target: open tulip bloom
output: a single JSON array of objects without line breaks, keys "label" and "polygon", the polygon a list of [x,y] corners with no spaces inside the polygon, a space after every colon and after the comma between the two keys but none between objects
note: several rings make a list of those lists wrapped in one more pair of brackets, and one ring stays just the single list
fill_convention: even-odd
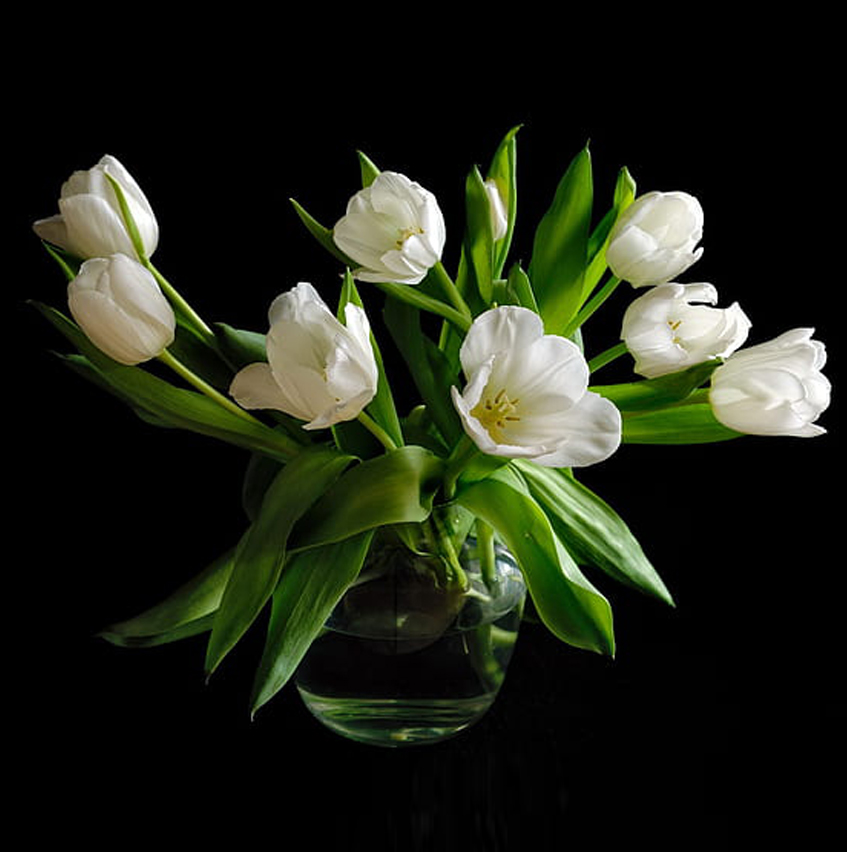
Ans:
[{"label": "open tulip bloom", "polygon": [[[272,619],[252,698],[254,712],[286,684],[344,592],[355,582],[376,530],[426,528],[436,567],[455,563],[458,533],[434,522],[434,510],[450,506],[482,542],[505,544],[517,560],[536,612],[553,634],[575,647],[612,655],[615,645],[609,599],[595,586],[595,577],[609,577],[671,604],[671,594],[622,517],[577,479],[579,468],[604,462],[624,444],[712,443],[756,435],[820,435],[816,421],[830,402],[824,348],[805,328],[745,349],[751,323],[737,304],[719,310],[715,287],[675,280],[699,258],[703,216],[698,200],[683,192],[637,194],[629,171],[620,169],[613,196],[596,217],[589,149],[578,152],[557,184],[551,204],[535,227],[529,264],[507,263],[516,223],[516,128],[498,146],[485,173],[472,167],[465,183],[465,222],[459,233],[447,226],[434,194],[404,175],[384,171],[360,154],[361,182],[333,227],[325,227],[294,201],[300,221],[338,263],[341,288],[321,295],[313,284],[288,282],[270,307],[267,333],[205,321],[148,261],[159,235],[151,205],[123,167],[108,156],[89,172],[77,173],[62,188],[59,214],[34,226],[67,277],[70,314],[41,303],[38,308],[76,350],[67,362],[153,424],[189,430],[241,447],[248,453],[244,531],[238,542],[221,542],[221,557],[144,613],[104,629],[103,638],[123,646],[155,645],[205,633],[207,674],[213,672],[267,607],[284,607],[293,617]],[[590,321],[622,280],[647,290],[626,310],[621,343],[602,352],[590,351]],[[634,359],[635,379],[614,385],[594,382],[595,372],[628,352]],[[386,363],[368,317],[380,311],[402,363]],[[437,569],[435,581],[464,595],[467,579],[461,570]],[[442,261],[448,234],[455,234],[460,257],[452,277]],[[392,391],[398,381],[415,392],[415,403],[402,412]],[[173,367],[179,377],[170,381],[146,365],[154,357]],[[305,561],[321,568],[319,588],[298,567]]]}]

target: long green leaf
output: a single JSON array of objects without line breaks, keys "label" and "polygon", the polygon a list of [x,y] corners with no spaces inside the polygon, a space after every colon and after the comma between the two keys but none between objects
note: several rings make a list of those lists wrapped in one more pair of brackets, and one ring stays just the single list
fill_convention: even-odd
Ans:
[{"label": "long green leaf", "polygon": [[541,619],[554,635],[571,645],[607,654],[614,655],[614,639],[611,607],[608,602],[585,578],[556,535],[546,514],[531,495],[517,473],[512,468],[505,468],[459,492],[456,501],[494,529],[515,556],[526,580],[530,595]]},{"label": "long green leaf", "polygon": [[678,372],[656,378],[612,385],[591,386],[591,390],[610,400],[622,411],[646,411],[664,407],[684,400],[705,383],[720,363],[720,359],[714,359]]},{"label": "long green leaf", "polygon": [[441,483],[443,463],[436,455],[421,447],[410,445],[358,464],[346,472],[314,505],[300,520],[292,534],[289,544],[290,552],[341,541],[384,525],[409,522],[420,523],[429,516],[435,494]]},{"label": "long green leaf", "polygon": [[696,403],[648,412],[624,413],[622,432],[622,440],[626,443],[649,444],[676,444],[681,445],[719,442],[739,438],[742,434],[724,426],[715,418],[709,403]]},{"label": "long green leaf", "polygon": [[411,376],[432,419],[447,444],[454,445],[464,431],[451,401],[450,387],[459,380],[447,356],[432,343],[422,331],[420,314],[414,307],[390,299],[385,305],[384,316],[387,327],[410,372]]},{"label": "long green leaf", "polygon": [[587,145],[573,160],[557,187],[553,202],[536,229],[528,272],[547,333],[560,334],[577,312],[582,302],[584,273],[588,259],[588,244],[593,202],[593,181],[590,155]]},{"label": "long green leaf", "polygon": [[584,485],[562,471],[543,467],[527,461],[518,461],[514,464],[520,471],[533,496],[546,513],[554,529],[570,552],[583,563],[598,567],[619,581],[656,597],[673,606],[673,601],[669,591],[625,522],[611,507]]},{"label": "long green leaf", "polygon": [[145,420],[206,435],[286,461],[300,450],[290,439],[256,421],[250,422],[239,417],[202,394],[176,387],[139,367],[121,365],[109,358],[92,345],[78,328],[60,312],[45,305],[35,305],[42,313],[84,356],[97,375],[101,386],[109,388],[117,397],[131,405],[134,410],[145,413]]},{"label": "long green leaf", "polygon": [[254,683],[252,709],[253,714],[280,690],[292,675],[339,600],[358,575],[369,548],[372,532],[366,532],[340,542],[319,547],[294,555],[287,563],[274,593],[266,643]]},{"label": "long green leaf", "polygon": [[237,547],[232,570],[221,600],[207,648],[206,669],[210,675],[251,625],[272,594],[280,575],[286,557],[289,535],[295,523],[309,508],[339,477],[354,459],[330,448],[318,447],[302,452],[279,472],[265,494],[258,516]]},{"label": "long green leaf", "polygon": [[218,606],[233,565],[234,549],[231,549],[213,562],[203,571],[177,589],[161,602],[133,618],[108,626],[97,635],[114,644],[127,647],[145,647],[174,641],[211,629],[211,619]]},{"label": "long green leaf", "polygon": [[294,199],[290,199],[296,213],[307,229],[323,248],[346,266],[353,268],[358,266],[346,256],[336,245],[333,238],[333,231],[320,223],[313,217]]},{"label": "long green leaf", "polygon": [[465,192],[466,204],[466,228],[464,238],[465,256],[469,262],[468,270],[473,280],[482,305],[487,308],[491,306],[493,293],[494,269],[494,248],[489,200],[482,176],[477,168],[473,168],[467,176]]}]

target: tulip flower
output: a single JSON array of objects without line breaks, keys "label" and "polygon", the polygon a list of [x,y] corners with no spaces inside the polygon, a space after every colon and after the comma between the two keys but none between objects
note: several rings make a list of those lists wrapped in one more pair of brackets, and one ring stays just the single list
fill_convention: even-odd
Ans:
[{"label": "tulip flower", "polygon": [[120,185],[137,228],[147,257],[151,256],[158,244],[158,224],[151,207],[140,187],[118,160],[107,154],[91,170],[74,172],[61,188],[58,215],[36,221],[33,227],[38,236],[80,258],[104,257],[119,253],[133,257],[137,255],[123,218],[116,194],[108,178],[112,178]]},{"label": "tulip flower", "polygon": [[685,192],[662,192],[654,191],[639,197],[623,211],[610,232],[606,255],[607,264],[615,276],[630,283],[634,287],[642,287],[668,282],[684,271],[701,257],[703,249],[696,247],[703,233],[703,211],[698,200]]},{"label": "tulip flower", "polygon": [[737,302],[725,309],[707,306],[717,304],[718,296],[716,289],[708,283],[690,284],[668,283],[652,288],[632,302],[624,314],[621,337],[635,360],[635,372],[649,378],[672,373],[717,357],[727,357],[745,342],[751,323]]},{"label": "tulip flower", "polygon": [[274,300],[269,311],[270,329],[266,340],[268,363],[254,363],[239,371],[231,384],[230,393],[242,407],[250,409],[276,409],[307,422],[303,428],[311,431],[356,418],[373,398],[377,390],[378,372],[370,337],[370,327],[365,311],[351,303],[345,306],[346,326],[337,320],[310,283],[302,282]]},{"label": "tulip flower", "polygon": [[152,274],[138,262],[123,254],[116,254],[106,258],[94,258],[83,263],[77,276],[68,284],[68,301],[71,314],[88,338],[102,351],[121,364],[134,365],[159,356],[174,340],[175,320],[173,311]]},{"label": "tulip flower", "polygon": [[443,216],[434,195],[403,175],[391,172],[382,172],[365,188],[352,197],[348,203],[345,215],[335,224],[333,238],[337,247],[359,266],[353,273],[356,278],[370,282],[392,282],[402,284],[418,284],[440,259],[446,238]]},{"label": "tulip flower", "polygon": [[589,371],[582,353],[573,342],[562,337],[544,334],[543,322],[532,310],[516,306],[502,306],[484,312],[474,321],[460,349],[460,361],[468,382],[462,393],[452,387],[453,402],[466,432],[482,452],[496,456],[531,459],[542,465],[552,467],[585,466],[604,460],[618,448],[621,435],[621,417],[616,407],[609,401],[587,390]]},{"label": "tulip flower", "polygon": [[830,381],[820,372],[826,361],[825,344],[811,339],[814,329],[798,328],[789,331],[768,342],[740,350],[732,355],[712,375],[709,397],[714,415],[725,426],[743,433],[761,435],[810,437],[824,434],[826,430],[814,423],[829,404],[831,388]]},{"label": "tulip flower", "polygon": [[498,187],[494,179],[489,179],[484,182],[485,189],[488,196],[490,208],[492,232],[492,236],[495,241],[501,239],[506,235],[508,228],[508,220],[506,208]]}]

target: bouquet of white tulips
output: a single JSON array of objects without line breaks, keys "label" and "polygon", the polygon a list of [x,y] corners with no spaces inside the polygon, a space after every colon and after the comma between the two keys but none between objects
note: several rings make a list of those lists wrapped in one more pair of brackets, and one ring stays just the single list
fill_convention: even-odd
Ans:
[{"label": "bouquet of white tulips", "polygon": [[[206,668],[210,675],[268,605],[275,609],[252,697],[255,710],[284,686],[363,565],[375,531],[392,526],[413,545],[408,530],[430,527],[438,584],[461,592],[467,581],[454,555],[471,521],[480,542],[505,544],[517,560],[539,619],[559,638],[576,647],[612,655],[615,645],[610,603],[585,574],[597,570],[670,604],[673,598],[623,519],[577,478],[576,470],[609,459],[622,442],[664,444],[726,441],[744,434],[814,436],[825,431],[815,422],[830,402],[824,348],[806,328],[791,329],[773,341],[745,347],[752,323],[737,304],[720,309],[714,285],[677,281],[702,255],[703,211],[695,198],[681,191],[639,194],[626,167],[618,173],[614,194],[596,217],[590,153],[585,147],[571,161],[535,231],[528,266],[508,261],[517,212],[516,129],[505,135],[486,171],[471,168],[465,186],[466,213],[457,267],[451,275],[441,261],[449,229],[434,195],[404,175],[382,170],[360,153],[361,185],[331,228],[317,222],[298,201],[293,208],[306,229],[338,260],[339,283],[294,282],[269,305],[267,329],[247,330],[205,321],[150,260],[159,241],[157,220],[142,190],[119,162],[108,155],[89,171],[74,173],[62,187],[58,215],[34,223],[35,230],[68,278],[68,315],[43,303],[37,306],[76,350],[64,358],[70,367],[129,405],[150,425],[185,428],[248,450],[244,491],[245,523],[240,541],[222,543],[220,558],[153,608],[102,633],[113,643],[143,647],[208,632]],[[622,318],[620,344],[592,353],[581,327],[623,282],[639,291]],[[632,358],[635,380],[614,385],[594,382],[594,373],[621,356]],[[404,364],[385,363],[369,320],[379,310]],[[414,388],[420,404],[398,411],[391,381]],[[453,506],[456,526],[436,524],[434,509]],[[148,368],[155,358],[172,371]]]}]

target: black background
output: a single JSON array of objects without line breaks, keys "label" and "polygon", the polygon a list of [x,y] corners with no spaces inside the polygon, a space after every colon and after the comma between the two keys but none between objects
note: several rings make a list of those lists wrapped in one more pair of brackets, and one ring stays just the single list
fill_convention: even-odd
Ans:
[{"label": "black background", "polygon": [[[536,20],[521,31],[510,18],[464,24],[374,16],[285,27],[260,17],[117,26],[94,15],[60,24],[19,22],[17,35],[27,48],[8,73],[5,245],[7,280],[6,421],[10,423],[6,576],[9,743],[21,749],[12,771],[19,805],[44,813],[30,831],[120,845],[142,834],[165,840],[235,837],[363,848],[509,850],[558,848],[586,832],[601,842],[617,834],[687,847],[691,836],[721,841],[800,829],[809,837],[823,831],[841,798],[844,749],[840,646],[842,578],[838,383],[843,320],[842,81],[827,22],[776,18],[746,29],[713,19],[709,36],[634,28],[621,18]],[[287,201],[293,196],[331,225],[358,184],[357,149],[437,193],[447,221],[446,265],[454,267],[462,223],[462,186],[471,164],[485,167],[504,132],[522,123],[518,139],[519,222],[513,257],[528,261],[532,232],[570,158],[590,139],[599,212],[606,209],[618,167],[628,165],[641,191],[683,189],[699,197],[706,213],[703,258],[681,280],[714,282],[725,306],[737,299],[753,321],[750,343],[763,342],[790,328],[810,325],[828,346],[835,401],[821,421],[830,433],[814,440],[753,438],[706,447],[626,447],[581,477],[624,515],[677,599],[673,610],[593,576],[615,610],[618,652],[614,661],[564,646],[538,626],[526,625],[498,703],[478,725],[450,743],[390,752],[346,742],[318,726],[288,688],[251,722],[247,702],[261,637],[256,628],[205,685],[202,639],[145,651],[117,649],[91,637],[100,628],[151,605],[231,544],[242,530],[239,490],[245,455],[197,436],[155,430],[63,368],[49,352],[64,345],[24,301],[35,298],[63,307],[63,280],[30,231],[31,221],[53,213],[61,181],[110,152],[123,161],[149,195],[162,229],[155,262],[206,319],[264,331],[269,300],[301,279],[311,281],[331,301],[338,270],[305,233]],[[622,289],[585,331],[590,355],[613,343],[630,291]]]}]

